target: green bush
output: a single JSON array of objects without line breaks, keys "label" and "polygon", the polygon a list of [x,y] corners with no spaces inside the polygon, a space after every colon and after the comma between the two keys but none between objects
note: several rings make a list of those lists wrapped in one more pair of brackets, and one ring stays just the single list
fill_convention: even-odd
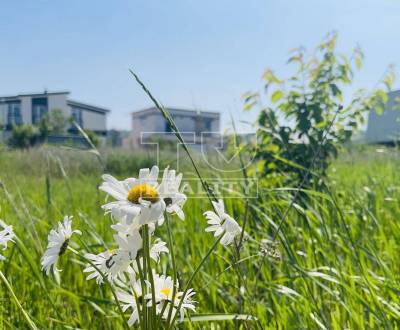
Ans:
[{"label": "green bush", "polygon": [[10,147],[22,149],[27,149],[33,146],[37,143],[40,138],[40,134],[38,129],[31,125],[25,125],[13,126],[12,130],[12,134],[8,141],[8,144]]},{"label": "green bush", "polygon": [[[267,70],[263,76],[265,83],[265,90],[270,102],[269,106],[263,107],[258,93],[246,93],[245,98],[245,110],[249,110],[258,105],[261,109],[258,119],[258,146],[256,150],[256,156],[261,162],[261,174],[265,176],[281,174],[293,184],[298,184],[302,182],[305,187],[313,185],[320,181],[313,178],[324,178],[332,158],[336,157],[340,144],[349,141],[353,135],[362,124],[367,113],[374,109],[378,112],[382,111],[387,101],[386,90],[390,90],[394,77],[393,70],[389,70],[381,82],[381,87],[371,92],[360,89],[346,102],[344,88],[352,83],[355,71],[362,67],[363,54],[359,48],[355,48],[350,58],[336,52],[337,34],[332,34],[313,51],[311,56],[302,48],[296,50],[287,62],[296,65],[295,74],[286,79],[280,79],[271,70]],[[310,171],[317,176],[309,175]]]},{"label": "green bush", "polygon": [[50,114],[49,121],[50,128],[52,133],[63,133],[65,132],[65,128],[68,121],[64,116],[62,110],[57,108],[51,110]]}]

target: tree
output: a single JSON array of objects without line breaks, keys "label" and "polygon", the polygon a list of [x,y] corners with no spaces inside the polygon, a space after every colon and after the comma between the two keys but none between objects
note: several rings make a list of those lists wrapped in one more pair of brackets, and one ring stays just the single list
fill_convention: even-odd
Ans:
[{"label": "tree", "polygon": [[55,108],[50,111],[50,123],[51,131],[54,133],[62,133],[66,130],[65,129],[67,123],[67,120],[63,114],[62,110],[60,109]]},{"label": "tree", "polygon": [[363,89],[358,90],[346,103],[344,93],[344,88],[353,82],[355,71],[362,67],[363,54],[359,47],[355,48],[350,58],[337,53],[336,47],[337,35],[333,32],[316,48],[312,55],[308,55],[304,48],[300,48],[294,51],[288,62],[296,67],[295,73],[286,79],[279,79],[271,69],[264,72],[263,79],[265,83],[265,90],[270,102],[269,106],[263,107],[259,93],[246,93],[244,110],[248,111],[258,105],[261,109],[257,122],[259,142],[256,151],[256,156],[262,163],[262,175],[282,173],[294,184],[302,183],[306,187],[316,183],[315,177],[322,178],[326,175],[327,169],[332,158],[337,156],[338,149],[341,144],[348,141],[364,122],[366,114],[371,110],[382,111],[387,101],[386,91],[390,89],[394,79],[393,69],[390,68],[380,83],[380,87],[369,93]]},{"label": "tree", "polygon": [[15,148],[23,149],[27,149],[31,147],[37,143],[39,136],[39,132],[35,126],[25,124],[27,125],[14,125],[12,129],[12,134],[8,141],[9,146]]},{"label": "tree", "polygon": [[50,131],[50,127],[48,114],[45,114],[41,119],[38,126],[40,138],[41,141],[45,141],[46,140],[48,136]]}]

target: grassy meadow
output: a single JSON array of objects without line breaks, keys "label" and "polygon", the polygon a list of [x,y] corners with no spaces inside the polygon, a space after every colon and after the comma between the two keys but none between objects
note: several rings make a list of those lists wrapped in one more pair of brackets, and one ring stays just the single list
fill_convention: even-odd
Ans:
[{"label": "grassy meadow", "polygon": [[[304,191],[291,207],[277,238],[276,245],[269,243],[282,217],[291,203],[295,187],[277,187],[268,182],[260,185],[259,197],[254,199],[239,198],[226,200],[227,209],[242,226],[246,217],[246,234],[242,249],[218,247],[192,284],[196,292],[197,312],[191,316],[204,316],[205,322],[199,322],[200,318],[180,324],[179,328],[196,329],[398,329],[400,322],[400,227],[400,172],[400,151],[393,149],[368,147],[345,149],[331,167],[326,192]],[[139,168],[153,166],[154,156],[144,153],[104,152],[102,165],[93,153],[44,147],[27,151],[10,151],[0,148],[0,219],[13,226],[18,239],[2,253],[7,259],[0,263],[0,268],[22,306],[39,329],[123,329],[123,325],[107,285],[98,286],[95,281],[86,281],[83,271],[85,264],[68,251],[62,258],[59,267],[64,270],[56,277],[47,277],[40,269],[40,259],[46,247],[48,233],[66,214],[74,216],[74,227],[82,230],[82,236],[73,240],[72,247],[79,251],[98,253],[106,246],[112,248],[111,217],[104,215],[100,207],[104,202],[106,195],[98,190],[102,172],[106,171],[120,179],[136,175]],[[212,209],[207,198],[189,198],[184,208],[186,219],[183,223],[176,216],[171,219],[179,281],[184,284],[214,241],[213,235],[205,232],[206,222],[202,212]],[[27,329],[27,323],[5,284],[1,281],[0,296],[0,329]],[[220,314],[241,314],[254,316],[249,320],[225,320]],[[176,165],[174,158],[166,154],[159,167]],[[193,170],[187,163],[183,168],[184,176],[193,176]],[[164,225],[158,232],[167,241],[167,230]],[[170,264],[163,259],[162,269],[169,272]],[[204,167],[205,176],[210,171]]]}]

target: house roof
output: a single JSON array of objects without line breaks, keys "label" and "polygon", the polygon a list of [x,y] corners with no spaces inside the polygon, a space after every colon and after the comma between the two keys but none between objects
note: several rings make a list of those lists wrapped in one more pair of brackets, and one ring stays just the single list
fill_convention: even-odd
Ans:
[{"label": "house roof", "polygon": [[96,106],[87,104],[88,103],[84,103],[72,100],[67,100],[67,105],[73,106],[87,110],[97,112],[103,113],[107,113],[111,111],[110,110],[106,108]]},{"label": "house roof", "polygon": [[[52,95],[68,95],[71,93],[68,91],[61,91],[49,92],[45,91],[41,93],[28,93],[13,95],[4,96],[0,96],[0,103],[10,101],[17,100],[21,97],[40,97]],[[85,110],[101,113],[106,113],[110,112],[110,110],[106,108],[93,105],[69,99],[67,99],[67,105],[73,106],[81,108]]]},{"label": "house roof", "polygon": [[[191,109],[187,109],[174,107],[165,107],[165,109],[173,115],[184,115],[193,116],[197,115],[209,117],[218,118],[220,117],[220,112],[210,111],[200,111]],[[139,116],[147,114],[155,113],[160,114],[160,111],[155,107],[150,107],[144,109],[132,112],[133,117],[134,116]]]},{"label": "house roof", "polygon": [[0,101],[3,100],[16,99],[20,97],[24,97],[28,96],[31,97],[47,95],[55,95],[70,94],[70,92],[68,91],[57,91],[51,92],[43,91],[45,92],[37,93],[24,93],[13,95],[6,95],[0,96]]}]

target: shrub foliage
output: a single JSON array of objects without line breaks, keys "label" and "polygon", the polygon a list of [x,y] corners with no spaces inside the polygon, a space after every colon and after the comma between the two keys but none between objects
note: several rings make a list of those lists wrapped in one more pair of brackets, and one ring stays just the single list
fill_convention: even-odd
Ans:
[{"label": "shrub foliage", "polygon": [[363,59],[363,54],[359,47],[354,49],[350,57],[338,53],[336,47],[337,35],[333,32],[309,55],[304,48],[294,50],[287,62],[295,66],[295,73],[285,79],[278,78],[271,69],[266,71],[263,76],[265,91],[270,102],[268,106],[262,106],[260,93],[245,93],[245,110],[249,110],[258,105],[261,109],[257,122],[258,126],[258,146],[256,150],[256,155],[262,162],[262,173],[266,176],[270,174],[284,173],[292,182],[303,182],[306,187],[315,184],[314,176],[309,175],[310,171],[317,174],[317,178],[325,177],[327,169],[332,158],[337,156],[338,146],[348,141],[364,122],[366,114],[373,109],[381,113],[387,101],[386,91],[390,89],[394,79],[393,68],[389,69],[376,89],[371,92],[364,89],[357,90],[349,99],[345,101],[346,89],[353,82],[356,71],[362,67]]}]

